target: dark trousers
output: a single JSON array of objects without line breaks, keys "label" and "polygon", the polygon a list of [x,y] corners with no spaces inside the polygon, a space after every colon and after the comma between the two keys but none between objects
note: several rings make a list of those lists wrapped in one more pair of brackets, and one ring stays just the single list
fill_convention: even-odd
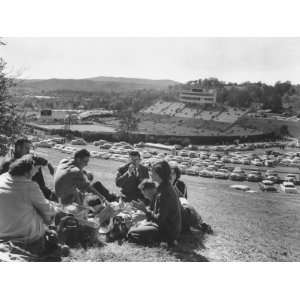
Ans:
[{"label": "dark trousers", "polygon": [[143,222],[145,223],[138,224],[138,225],[131,228],[128,233],[128,240],[135,243],[140,244],[149,244],[154,243],[160,241],[160,237],[158,225],[156,223],[150,222]]},{"label": "dark trousers", "polygon": [[54,202],[58,202],[58,199],[56,195],[46,186],[45,182],[41,169],[39,169],[39,171],[33,176],[32,180],[36,182],[39,186],[45,198],[49,200]]},{"label": "dark trousers", "polygon": [[110,202],[117,201],[117,196],[114,194],[109,192],[109,191],[100,181],[96,181],[92,186],[102,195]]}]

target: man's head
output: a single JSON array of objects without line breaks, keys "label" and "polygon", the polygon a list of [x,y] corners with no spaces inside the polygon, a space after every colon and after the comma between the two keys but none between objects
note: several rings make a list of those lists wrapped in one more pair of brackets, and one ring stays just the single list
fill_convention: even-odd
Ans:
[{"label": "man's head", "polygon": [[130,163],[134,164],[136,168],[137,167],[138,167],[141,161],[141,157],[139,152],[137,151],[130,151],[129,153],[129,157]]},{"label": "man's head", "polygon": [[27,154],[16,160],[10,164],[9,170],[9,174],[12,176],[24,176],[29,179],[31,179],[35,174],[38,170],[41,165],[37,162],[35,160],[33,156],[29,154]]},{"label": "man's head", "polygon": [[22,156],[30,153],[31,146],[31,142],[26,138],[19,138],[15,143],[14,147],[15,149],[15,157],[18,158],[22,157]]},{"label": "man's head", "polygon": [[156,195],[157,191],[156,183],[150,179],[144,179],[140,184],[138,187],[141,191],[144,197],[149,200],[153,200],[154,196]]},{"label": "man's head", "polygon": [[76,151],[74,155],[74,160],[77,167],[82,170],[82,169],[88,165],[90,157],[90,153],[89,151],[85,149],[81,149],[81,150]]}]

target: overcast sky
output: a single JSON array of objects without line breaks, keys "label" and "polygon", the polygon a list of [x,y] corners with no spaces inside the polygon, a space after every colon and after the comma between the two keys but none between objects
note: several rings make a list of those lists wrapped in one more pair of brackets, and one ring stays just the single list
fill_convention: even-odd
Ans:
[{"label": "overcast sky", "polygon": [[171,79],[183,82],[199,78],[216,77],[221,80],[234,82],[253,81],[273,82],[289,80],[295,83],[300,83],[300,38],[3,38],[7,45],[0,48],[0,56],[7,61],[7,70],[11,73],[21,74],[21,78],[83,78],[99,76],[110,76],[161,79]]}]

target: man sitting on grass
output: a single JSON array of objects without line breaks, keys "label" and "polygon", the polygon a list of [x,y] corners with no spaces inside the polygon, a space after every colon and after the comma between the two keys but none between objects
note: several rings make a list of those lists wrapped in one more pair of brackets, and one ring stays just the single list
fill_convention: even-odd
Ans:
[{"label": "man sitting on grass", "polygon": [[57,211],[54,205],[45,198],[37,184],[31,180],[39,168],[39,165],[35,165],[32,155],[25,155],[11,163],[9,168],[9,172],[5,173],[0,176],[0,239],[6,241],[11,241],[16,243],[28,251],[34,254],[42,254],[46,249],[45,235],[47,226],[55,215]]},{"label": "man sitting on grass", "polygon": [[81,192],[88,192],[98,196],[101,201],[105,201],[105,199],[110,200],[115,197],[99,182],[92,184],[93,176],[92,174],[85,171],[84,168],[88,165],[90,157],[89,151],[85,149],[80,150],[76,151],[73,158],[65,159],[61,160],[59,163],[54,176],[55,192],[58,197],[60,202],[64,205],[68,205],[75,202],[79,204],[83,204],[83,197]]},{"label": "man sitting on grass", "polygon": [[121,192],[125,197],[124,201],[128,202],[139,199],[143,198],[142,192],[138,189],[138,185],[142,182],[142,180],[149,177],[148,169],[145,166],[141,165],[141,157],[139,151],[131,151],[129,154],[129,163],[126,164],[118,169],[118,172],[116,176],[116,185],[121,188]]}]

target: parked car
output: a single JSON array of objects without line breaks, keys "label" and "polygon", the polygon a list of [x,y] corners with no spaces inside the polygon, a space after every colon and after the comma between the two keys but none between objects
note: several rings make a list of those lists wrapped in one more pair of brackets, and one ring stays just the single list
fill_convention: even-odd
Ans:
[{"label": "parked car", "polygon": [[90,154],[92,158],[100,158],[101,157],[101,153],[97,151],[90,151]]},{"label": "parked car", "polygon": [[217,170],[214,174],[214,177],[217,179],[228,179],[230,174],[227,169],[221,169]]},{"label": "parked car", "polygon": [[62,150],[62,152],[69,154],[72,154],[76,152],[77,150],[78,149],[68,146],[70,147],[64,147]]},{"label": "parked car", "polygon": [[248,173],[247,177],[247,181],[252,182],[258,182],[262,181],[263,177],[262,179],[262,175],[260,171],[250,171],[252,172]]},{"label": "parked car", "polygon": [[287,174],[287,175],[284,179],[284,181],[289,182],[293,182],[295,184],[297,180],[297,175],[293,174]]},{"label": "parked car", "polygon": [[255,159],[251,161],[251,164],[255,166],[263,166],[263,162],[262,161],[258,159]]},{"label": "parked car", "polygon": [[276,174],[272,174],[265,177],[266,180],[269,180],[275,183],[279,184],[281,181],[280,177]]},{"label": "parked car", "polygon": [[153,157],[152,156],[149,152],[142,152],[142,157],[146,159],[149,158]]},{"label": "parked car", "polygon": [[294,194],[298,193],[298,192],[293,182],[285,181],[280,185],[281,190],[286,193],[289,193]]},{"label": "parked car", "polygon": [[275,186],[273,181],[267,180],[263,180],[259,185],[260,189],[265,192],[277,192],[277,188]]},{"label": "parked car", "polygon": [[60,150],[61,150],[66,146],[59,144],[57,144],[53,146],[53,149]]},{"label": "parked car", "polygon": [[109,149],[113,146],[112,145],[111,143],[106,143],[102,145],[101,144],[100,149]]},{"label": "parked car", "polygon": [[87,145],[87,142],[83,139],[75,139],[71,141],[71,144],[74,145]]},{"label": "parked car", "polygon": [[106,159],[106,160],[110,158],[111,156],[111,154],[107,153],[103,153],[105,154],[101,155],[101,158]]},{"label": "parked car", "polygon": [[213,178],[214,174],[214,172],[210,170],[205,169],[200,171],[199,172],[199,176],[207,178]]},{"label": "parked car", "polygon": [[244,171],[240,168],[235,168],[232,173],[231,173],[229,178],[234,181],[244,181],[246,179],[246,175]]},{"label": "parked car", "polygon": [[50,141],[45,141],[47,140],[43,141],[42,141],[35,143],[35,146],[43,148],[52,148],[54,145],[54,143]]},{"label": "parked car", "polygon": [[198,176],[199,175],[199,171],[200,171],[198,167],[194,166],[189,168],[188,167],[185,171],[185,174],[194,176]]}]

